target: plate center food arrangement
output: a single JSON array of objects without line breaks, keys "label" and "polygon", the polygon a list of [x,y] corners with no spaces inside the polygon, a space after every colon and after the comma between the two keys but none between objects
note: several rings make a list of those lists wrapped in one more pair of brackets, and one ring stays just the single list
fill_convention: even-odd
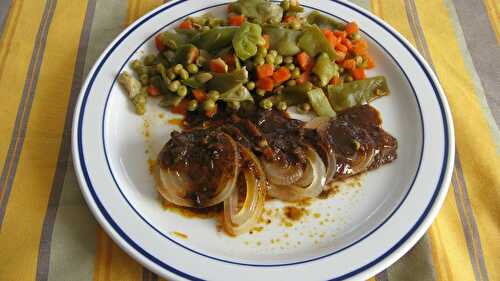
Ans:
[{"label": "plate center food arrangement", "polygon": [[[297,278],[314,275],[318,279],[373,274],[399,257],[422,235],[441,203],[449,177],[450,149],[453,145],[448,109],[432,73],[414,50],[390,28],[358,8],[340,1],[292,1],[274,2],[261,0],[217,1],[187,1],[169,3],[138,20],[110,45],[91,72],[75,113],[74,154],[77,173],[86,199],[97,218],[119,245],[144,264],[162,275],[214,279],[221,271],[228,272],[229,281],[236,273],[247,272],[249,280],[271,276]],[[208,265],[203,267],[193,266],[193,262]]]}]

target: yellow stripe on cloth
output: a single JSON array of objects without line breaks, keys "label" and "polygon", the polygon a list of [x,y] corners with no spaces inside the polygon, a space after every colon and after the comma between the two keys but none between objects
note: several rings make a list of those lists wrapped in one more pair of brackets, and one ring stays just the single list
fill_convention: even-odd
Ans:
[{"label": "yellow stripe on cloth", "polygon": [[142,268],[114,243],[100,227],[98,227],[97,234],[96,257],[96,261],[93,281],[110,281],[114,280],[127,281],[132,281],[141,280],[142,274]]},{"label": "yellow stripe on cloth", "polygon": [[484,0],[484,2],[490,21],[494,31],[495,31],[498,44],[500,44],[500,1],[496,0]]},{"label": "yellow stripe on cloth", "polygon": [[[12,5],[0,43],[0,97],[2,101],[0,104],[0,140],[0,174],[2,173],[2,169],[5,162],[12,134],[19,105],[26,79],[26,76],[30,62],[34,46],[35,39],[37,32],[37,27],[41,20],[44,9],[44,1],[35,1],[28,4],[24,1],[13,1]],[[0,199],[2,196],[2,188],[0,185]]]},{"label": "yellow stripe on cloth", "polygon": [[[99,228],[98,233],[94,277],[94,281],[123,280],[123,281],[132,280],[141,280],[144,268],[130,257],[122,250]],[[126,20],[125,25],[127,26],[146,13],[162,4],[164,1],[154,0],[150,0],[146,1],[142,0],[129,0]]]},{"label": "yellow stripe on cloth", "polygon": [[[37,261],[41,231],[57,159],[71,85],[71,81],[78,47],[78,43],[86,9],[85,1],[60,1],[56,7],[48,35],[42,64],[36,90],[36,94],[32,105],[23,148],[19,160],[15,177],[0,234],[0,280],[35,280]],[[21,15],[26,19],[30,19],[30,25],[24,29],[19,29],[20,35],[31,37],[31,29],[36,30],[40,11],[44,10],[38,1],[23,1],[29,13]],[[9,67],[14,67],[24,61],[29,55],[11,50],[15,59]],[[21,92],[18,88],[15,92],[11,92],[12,98]]]},{"label": "yellow stripe on cloth", "polygon": [[[491,280],[500,280],[500,271],[497,264],[500,259],[500,243],[491,243],[500,237],[500,229],[499,225],[500,217],[500,179],[497,174],[500,169],[500,160],[494,138],[474,90],[472,78],[464,62],[445,3],[441,1],[429,1],[417,0],[416,5],[422,26],[426,32],[424,34],[438,75],[447,95],[452,110],[455,127],[457,151],[460,158],[468,193],[477,225],[487,270]],[[436,25],[436,18],[440,20]]]},{"label": "yellow stripe on cloth", "polygon": [[[457,206],[454,199],[453,188],[452,186],[440,213],[431,227],[429,233],[433,252],[433,256],[436,273],[440,280],[465,280],[474,279],[474,274],[470,261],[469,263],[467,248],[461,222],[460,223]],[[404,0],[372,0],[373,11],[380,16],[400,32],[416,47],[416,42],[409,21]],[[451,249],[447,253],[441,239],[445,236],[449,239],[444,239],[444,243],[454,240],[454,243],[449,243],[445,245]]]}]

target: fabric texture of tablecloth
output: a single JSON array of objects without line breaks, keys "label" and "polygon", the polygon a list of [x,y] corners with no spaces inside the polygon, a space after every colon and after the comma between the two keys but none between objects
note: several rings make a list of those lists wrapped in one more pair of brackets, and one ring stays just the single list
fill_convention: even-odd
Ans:
[{"label": "fabric texture of tablecloth", "polygon": [[[156,280],[161,279],[137,263],[112,242],[95,221],[84,202],[76,181],[71,158],[71,125],[75,102],[84,78],[102,50],[124,27],[163,2],[156,0],[0,0],[0,277],[0,281],[49,280]],[[456,135],[456,156],[451,187],[441,211],[427,233],[414,248],[393,265],[369,280],[500,280],[500,137],[498,127],[500,114],[500,0],[356,0],[355,3],[371,11],[394,27],[412,43],[433,67],[444,89],[452,110]]]}]

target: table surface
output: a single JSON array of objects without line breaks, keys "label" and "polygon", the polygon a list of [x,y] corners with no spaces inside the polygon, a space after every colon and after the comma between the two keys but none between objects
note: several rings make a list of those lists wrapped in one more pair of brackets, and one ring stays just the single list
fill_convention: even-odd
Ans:
[{"label": "table surface", "polygon": [[[80,193],[73,169],[70,152],[71,118],[78,93],[86,74],[106,45],[128,24],[163,2],[156,0],[90,0],[86,1],[54,0],[0,0],[0,203],[0,280],[156,280],[161,279],[128,257],[100,228],[90,213]],[[397,262],[370,280],[500,280],[500,136],[498,128],[500,111],[500,0],[355,0],[357,4],[371,11],[394,27],[411,42],[434,68],[450,103],[456,129],[456,158],[451,187],[441,211],[427,233],[413,249]]]}]

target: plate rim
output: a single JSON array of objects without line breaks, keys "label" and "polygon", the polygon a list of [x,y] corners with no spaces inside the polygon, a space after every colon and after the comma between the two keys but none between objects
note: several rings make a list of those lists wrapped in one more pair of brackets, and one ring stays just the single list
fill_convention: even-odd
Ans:
[{"label": "plate rim", "polygon": [[[374,274],[390,265],[405,253],[417,242],[433,221],[442,205],[451,179],[451,170],[454,160],[454,137],[453,122],[447,100],[436,76],[427,63],[409,42],[390,26],[370,12],[352,3],[342,0],[323,0],[337,3],[363,15],[387,31],[407,49],[426,75],[426,78],[433,88],[438,102],[444,130],[445,146],[444,151],[445,155],[439,180],[433,195],[428,205],[417,221],[406,234],[393,246],[382,255],[364,266],[354,270],[347,274],[338,277],[334,280],[341,280],[370,271]],[[181,277],[198,280],[198,278],[171,267],[146,252],[123,232],[119,226],[106,212],[105,208],[93,194],[88,194],[90,180],[88,175],[81,171],[81,167],[77,160],[82,161],[83,157],[78,136],[82,115],[80,116],[82,106],[86,93],[90,91],[92,83],[96,75],[96,71],[115,47],[119,45],[131,32],[155,15],[181,3],[192,0],[178,0],[163,4],[134,22],[117,36],[102,53],[89,72],[80,92],[73,117],[72,140],[73,138],[72,148],[74,165],[79,185],[84,197],[92,212],[102,227],[115,242],[130,255],[147,267],[155,271],[157,271],[141,259],[145,257],[176,275],[170,277]],[[304,261],[290,263],[293,265],[323,258],[331,255],[355,244],[368,236],[384,224],[398,209],[409,193],[410,189],[392,213],[379,225],[361,238],[349,245],[332,253]],[[219,261],[236,263],[208,256],[204,254],[196,252],[206,257],[213,258]],[[415,178],[418,174],[422,160],[420,159]],[[251,266],[267,266],[261,265],[241,264]],[[143,256],[138,256],[134,250],[138,252]],[[271,266],[283,266],[281,265],[267,265]],[[423,117],[419,107],[421,118]]]}]

